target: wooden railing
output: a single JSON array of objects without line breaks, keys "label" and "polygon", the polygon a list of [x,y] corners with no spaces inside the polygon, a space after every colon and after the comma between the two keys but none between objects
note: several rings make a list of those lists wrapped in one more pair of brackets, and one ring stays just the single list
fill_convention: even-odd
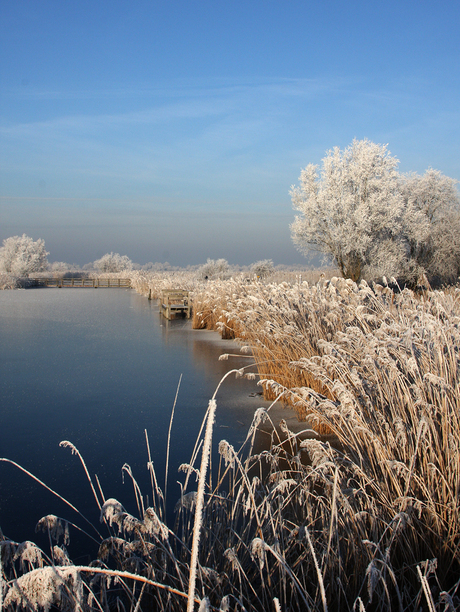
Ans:
[{"label": "wooden railing", "polygon": [[179,314],[188,318],[190,318],[191,310],[191,306],[188,291],[180,290],[164,290],[161,292],[160,305],[161,311],[166,318],[170,320]]},{"label": "wooden railing", "polygon": [[131,284],[130,279],[116,278],[50,278],[28,278],[31,282],[32,286],[39,287],[68,288],[130,288]]}]

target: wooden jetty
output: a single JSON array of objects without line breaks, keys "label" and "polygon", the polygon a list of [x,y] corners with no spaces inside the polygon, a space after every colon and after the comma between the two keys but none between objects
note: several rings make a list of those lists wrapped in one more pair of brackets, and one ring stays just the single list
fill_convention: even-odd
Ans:
[{"label": "wooden jetty", "polygon": [[38,287],[63,288],[130,288],[131,284],[130,279],[114,278],[55,278],[50,277],[46,278],[29,278],[33,286]]},{"label": "wooden jetty", "polygon": [[191,308],[188,291],[180,290],[161,290],[160,306],[162,314],[169,320],[176,317],[176,315],[181,315],[190,318]]}]

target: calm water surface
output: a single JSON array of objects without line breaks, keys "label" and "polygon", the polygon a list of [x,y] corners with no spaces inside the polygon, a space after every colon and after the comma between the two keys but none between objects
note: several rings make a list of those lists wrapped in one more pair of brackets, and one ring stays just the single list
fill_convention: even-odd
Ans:
[{"label": "calm water surface", "polygon": [[[136,513],[132,485],[126,480],[122,482],[121,468],[125,462],[130,465],[144,493],[149,494],[150,481],[146,467],[147,459],[144,430],[148,432],[151,450],[159,481],[163,486],[169,421],[180,374],[182,378],[172,430],[168,497],[172,508],[179,495],[177,480],[184,481],[177,469],[181,463],[188,462],[209,400],[222,376],[230,369],[249,364],[245,358],[218,361],[219,354],[238,351],[234,343],[220,340],[216,333],[191,329],[190,320],[167,321],[159,315],[157,305],[131,290],[115,289],[32,289],[25,291],[0,291],[0,456],[16,461],[65,497],[94,522],[98,522],[98,511],[78,459],[67,449],[58,447],[61,440],[69,440],[80,450],[92,475],[97,474],[106,497],[116,497],[131,512]],[[0,463],[0,526],[5,536],[17,541],[41,539],[33,533],[36,522],[46,514],[56,514],[77,522],[77,515],[12,465]],[[253,382],[235,378],[233,374],[224,384],[217,397],[218,408],[214,440],[226,439],[237,447],[244,439],[255,409],[268,403],[251,395],[259,390]]]}]

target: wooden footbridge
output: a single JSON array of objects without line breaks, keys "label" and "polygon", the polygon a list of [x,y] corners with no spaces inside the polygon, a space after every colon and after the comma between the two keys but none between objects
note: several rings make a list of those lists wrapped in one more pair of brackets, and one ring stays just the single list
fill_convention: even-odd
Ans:
[{"label": "wooden footbridge", "polygon": [[29,278],[32,286],[37,287],[64,288],[130,288],[131,284],[130,279],[114,278],[50,278]]},{"label": "wooden footbridge", "polygon": [[[42,277],[28,278],[30,287],[65,288],[131,288],[131,284],[130,279],[116,278],[86,278],[82,277],[68,278]],[[191,301],[187,290],[162,290],[160,300],[160,311],[166,318],[170,320],[180,316],[190,318],[191,314]],[[151,292],[148,297],[151,299]]]}]

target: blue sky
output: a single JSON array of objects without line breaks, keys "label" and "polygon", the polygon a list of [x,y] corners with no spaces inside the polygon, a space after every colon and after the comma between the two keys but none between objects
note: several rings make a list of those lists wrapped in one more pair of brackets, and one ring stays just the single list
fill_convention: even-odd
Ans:
[{"label": "blue sky", "polygon": [[355,138],[388,144],[390,152],[400,159],[400,170],[423,173],[430,166],[460,180],[460,4],[456,1],[392,0],[386,1],[208,0],[103,0],[1,0],[0,5],[0,239],[24,233],[45,240],[50,260],[84,264],[114,250],[140,263],[155,261],[184,266],[222,257],[240,266],[270,257],[277,265],[305,262],[291,243],[289,226],[294,217],[288,190],[308,163],[319,163],[330,147],[346,147]]}]

